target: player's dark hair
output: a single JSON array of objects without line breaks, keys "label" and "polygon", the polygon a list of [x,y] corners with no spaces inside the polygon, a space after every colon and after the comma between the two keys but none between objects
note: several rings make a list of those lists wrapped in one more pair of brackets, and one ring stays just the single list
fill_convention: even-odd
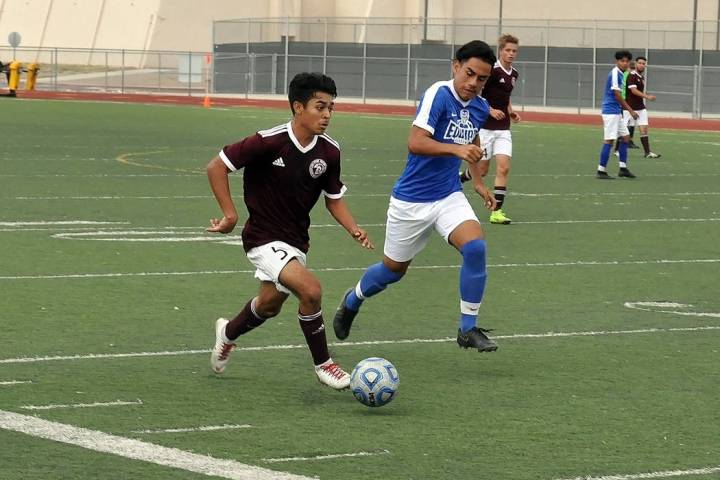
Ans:
[{"label": "player's dark hair", "polygon": [[330,94],[334,99],[337,95],[336,85],[333,79],[321,73],[309,73],[305,72],[295,75],[290,84],[288,90],[288,97],[291,109],[294,115],[293,105],[296,100],[306,107],[308,101],[313,97],[316,92],[321,92]]},{"label": "player's dark hair", "polygon": [[460,47],[456,52],[455,59],[461,63],[465,62],[471,58],[478,58],[492,66],[497,60],[496,56],[494,52],[487,43],[479,40],[474,40]]},{"label": "player's dark hair", "polygon": [[633,57],[631,52],[627,50],[620,50],[615,53],[615,58],[616,60],[620,60],[624,58],[626,58],[631,61]]},{"label": "player's dark hair", "polygon": [[638,56],[637,58],[636,56],[636,61],[643,60],[646,62],[647,62],[647,58],[643,56]]}]

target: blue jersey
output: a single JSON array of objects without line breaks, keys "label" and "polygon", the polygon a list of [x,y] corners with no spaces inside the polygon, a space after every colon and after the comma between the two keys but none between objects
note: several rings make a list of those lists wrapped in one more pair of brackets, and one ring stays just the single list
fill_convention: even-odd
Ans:
[{"label": "blue jersey", "polygon": [[[490,109],[488,102],[484,98],[477,96],[467,101],[463,101],[454,90],[452,80],[435,83],[426,90],[419,104],[413,125],[423,129],[431,133],[433,140],[443,143],[468,144],[472,143],[488,117]],[[446,197],[453,193],[462,189],[458,174],[462,161],[459,157],[443,156],[434,157],[409,153],[404,171],[393,187],[392,195],[399,200],[416,203],[437,201]]]},{"label": "blue jersey", "polygon": [[623,71],[616,66],[609,72],[604,89],[604,95],[602,103],[602,114],[622,114],[622,105],[615,99],[614,91],[616,90],[622,93],[624,90],[624,86],[625,80]]}]

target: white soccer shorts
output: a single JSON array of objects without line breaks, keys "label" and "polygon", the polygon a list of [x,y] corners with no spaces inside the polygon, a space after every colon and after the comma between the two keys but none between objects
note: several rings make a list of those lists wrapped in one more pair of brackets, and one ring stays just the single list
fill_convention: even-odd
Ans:
[{"label": "white soccer shorts", "polygon": [[604,129],[604,140],[616,140],[617,138],[629,135],[629,131],[623,119],[622,114],[602,114]]},{"label": "white soccer shorts", "polygon": [[623,111],[623,119],[624,123],[628,126],[647,126],[649,125],[647,109],[643,109],[641,110],[636,110],[636,113],[638,113],[638,119],[636,120],[632,118],[628,111]]},{"label": "white soccer shorts", "polygon": [[306,255],[300,250],[286,243],[279,241],[275,241],[250,249],[247,253],[247,259],[257,268],[254,277],[261,281],[266,281],[273,282],[279,292],[290,294],[291,292],[279,282],[279,276],[286,264],[294,258],[297,259],[304,267],[306,264]]},{"label": "white soccer shorts", "polygon": [[439,233],[446,242],[454,229],[464,222],[470,220],[479,221],[465,195],[461,192],[455,192],[448,196],[435,202],[417,203],[404,201],[391,197],[387,217],[384,253],[387,257],[397,262],[406,262],[412,260],[426,245],[433,229]]},{"label": "white soccer shorts", "polygon": [[512,158],[512,139],[510,130],[491,130],[481,129],[478,133],[482,147],[485,149],[485,155],[481,160],[490,160],[495,155],[506,155]]}]

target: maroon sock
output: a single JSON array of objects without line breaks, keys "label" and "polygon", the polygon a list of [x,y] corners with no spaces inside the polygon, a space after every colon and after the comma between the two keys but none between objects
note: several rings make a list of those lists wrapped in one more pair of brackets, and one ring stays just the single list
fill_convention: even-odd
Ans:
[{"label": "maroon sock", "polygon": [[309,315],[303,315],[298,313],[299,322],[312,356],[315,365],[319,365],[327,361],[330,357],[327,344],[324,323],[321,310],[315,314]]},{"label": "maroon sock", "polygon": [[226,335],[229,340],[234,340],[241,335],[242,335],[259,326],[267,320],[266,318],[262,318],[253,312],[253,305],[256,299],[254,298],[246,304],[240,313],[227,324],[226,329]]},{"label": "maroon sock", "polygon": [[645,154],[646,155],[648,155],[650,152],[649,140],[648,136],[641,136],[641,142],[643,146]]}]

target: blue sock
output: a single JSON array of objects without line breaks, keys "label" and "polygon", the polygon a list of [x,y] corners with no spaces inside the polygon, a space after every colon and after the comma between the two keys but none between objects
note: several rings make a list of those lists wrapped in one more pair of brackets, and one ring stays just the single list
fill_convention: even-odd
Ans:
[{"label": "blue sock", "polygon": [[620,162],[626,163],[627,159],[628,145],[629,144],[623,141],[622,141],[619,146],[618,153],[619,151],[619,158]]},{"label": "blue sock", "polygon": [[464,333],[476,326],[477,322],[478,309],[482,300],[485,288],[487,276],[486,263],[486,240],[476,239],[465,244],[461,250],[463,261],[460,271],[460,287],[461,305],[460,330]]},{"label": "blue sock", "polygon": [[359,285],[346,296],[346,305],[350,310],[357,311],[364,300],[384,290],[389,284],[397,282],[402,278],[402,274],[394,272],[388,268],[381,262],[369,266],[360,280]]},{"label": "blue sock", "polygon": [[610,144],[604,143],[602,149],[601,148],[600,161],[600,166],[605,167],[606,167],[611,153],[612,148],[612,144]]}]

